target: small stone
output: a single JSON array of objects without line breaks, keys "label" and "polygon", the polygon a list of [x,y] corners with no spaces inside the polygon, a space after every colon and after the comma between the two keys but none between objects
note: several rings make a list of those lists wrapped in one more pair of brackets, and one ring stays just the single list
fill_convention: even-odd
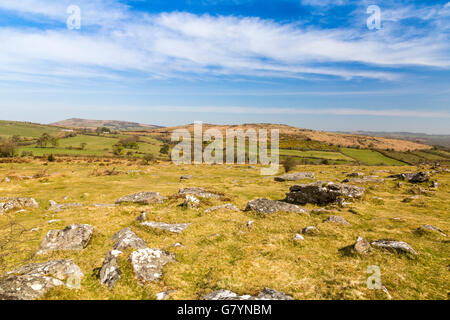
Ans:
[{"label": "small stone", "polygon": [[303,234],[310,235],[316,234],[320,231],[314,226],[309,226],[305,227],[302,231]]},{"label": "small stone", "polygon": [[250,228],[250,226],[255,222],[253,221],[248,221],[246,224],[247,227]]},{"label": "small stone", "polygon": [[294,238],[292,239],[295,241],[301,241],[305,240],[303,236],[299,234],[295,234]]},{"label": "small stone", "polygon": [[182,205],[183,207],[187,207],[191,209],[194,209],[198,207],[200,203],[200,200],[193,195],[188,194],[188,195],[185,196],[185,199]]},{"label": "small stone", "polygon": [[145,248],[134,251],[130,256],[129,260],[130,260],[134,271],[137,278],[141,281],[147,282],[151,282],[159,280],[162,276],[162,269],[165,264],[176,261],[173,255],[158,249]]},{"label": "small stone", "polygon": [[130,195],[129,195],[119,198],[116,202],[116,204],[131,203],[146,205],[158,203],[162,203],[166,198],[158,193],[159,192],[142,192]]},{"label": "small stone", "polygon": [[140,225],[147,227],[165,230],[175,233],[180,233],[186,229],[190,224],[189,223],[177,224],[169,224],[161,222],[144,222]]},{"label": "small stone", "polygon": [[230,203],[226,204],[222,204],[224,205],[215,206],[204,210],[206,211],[203,212],[208,213],[218,210],[223,209],[227,209],[233,211],[241,211],[236,206]]},{"label": "small stone", "polygon": [[415,230],[420,233],[431,232],[435,232],[439,233],[444,236],[446,237],[447,235],[439,228],[429,224],[427,224],[422,226]]},{"label": "small stone", "polygon": [[400,253],[410,253],[416,255],[417,255],[417,253],[410,245],[406,243],[401,241],[391,240],[378,240],[371,243],[372,246],[385,249],[392,251],[394,251]]},{"label": "small stone", "polygon": [[335,216],[333,215],[329,217],[323,222],[328,222],[341,224],[346,225],[350,225],[350,223],[348,222],[343,218],[339,216]]},{"label": "small stone", "polygon": [[358,237],[353,247],[356,253],[357,252],[359,254],[364,255],[370,252],[371,248],[370,244],[364,239],[362,237]]},{"label": "small stone", "polygon": [[147,212],[144,212],[142,213],[138,216],[136,220],[140,222],[143,222],[147,220]]},{"label": "small stone", "polygon": [[278,212],[285,212],[300,213],[309,215],[306,210],[296,205],[280,201],[271,200],[263,198],[259,198],[248,202],[245,211],[255,211],[259,213],[266,214],[270,214]]},{"label": "small stone", "polygon": [[114,235],[113,235],[112,239],[115,243],[114,247],[114,250],[117,250],[122,251],[128,248],[141,249],[146,248],[147,246],[146,242],[135,234],[129,227],[124,229],[123,229],[118,232]]},{"label": "small stone", "polygon": [[106,285],[111,289],[113,289],[120,278],[121,274],[118,263],[118,256],[123,253],[118,250],[111,250],[106,256],[100,271],[100,280],[101,284]]}]

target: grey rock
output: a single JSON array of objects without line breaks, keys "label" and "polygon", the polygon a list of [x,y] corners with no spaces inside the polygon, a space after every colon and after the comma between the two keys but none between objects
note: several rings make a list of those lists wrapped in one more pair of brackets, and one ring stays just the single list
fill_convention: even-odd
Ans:
[{"label": "grey rock", "polygon": [[286,194],[286,201],[291,203],[302,204],[310,203],[323,205],[336,202],[340,199],[356,199],[362,197],[364,193],[364,188],[352,185],[342,184],[338,184],[330,182],[327,183],[321,182],[299,185],[295,185],[290,188],[290,192]]},{"label": "grey rock", "polygon": [[49,200],[50,207],[49,210],[55,212],[59,212],[66,209],[77,207],[81,207],[84,206],[80,203],[73,203],[59,204],[52,200]]},{"label": "grey rock", "polygon": [[195,187],[191,187],[193,188],[183,188],[179,190],[178,194],[183,195],[194,195],[203,198],[220,198],[220,195],[204,190],[206,189]]},{"label": "grey rock", "polygon": [[68,226],[62,230],[52,230],[48,232],[46,236],[41,243],[40,247],[37,254],[44,254],[50,251],[65,250],[81,250],[85,248],[88,244],[92,236],[93,232],[92,226],[85,224],[75,224]]},{"label": "grey rock", "polygon": [[279,182],[290,181],[295,181],[305,179],[313,179],[316,177],[315,176],[314,172],[296,172],[294,173],[284,174],[280,176],[275,177],[274,180]]},{"label": "grey rock", "polygon": [[436,232],[441,234],[442,235],[446,237],[447,235],[439,228],[435,226],[428,224],[427,224],[420,227],[415,231],[417,231],[421,233],[428,232]]},{"label": "grey rock", "polygon": [[30,264],[26,265],[5,274],[6,278],[0,282],[0,300],[31,300],[38,299],[51,289],[65,285],[63,281],[71,276],[83,277],[83,274],[78,266],[70,260],[53,260],[44,263]]},{"label": "grey rock", "polygon": [[353,249],[359,254],[364,255],[370,252],[371,248],[370,244],[364,238],[360,237],[358,237],[354,245],[353,244]]},{"label": "grey rock", "polygon": [[358,172],[355,172],[347,174],[347,177],[354,178],[359,178],[364,177],[364,173]]},{"label": "grey rock", "polygon": [[257,296],[245,295],[240,296],[232,291],[226,290],[220,290],[214,291],[204,296],[201,300],[293,300],[292,297],[281,292],[269,288],[265,288],[264,290],[260,292]]},{"label": "grey rock", "polygon": [[112,239],[115,243],[113,247],[114,250],[117,250],[122,251],[128,248],[141,249],[148,247],[146,243],[142,238],[138,237],[129,227],[124,229],[123,229],[113,235]]},{"label": "grey rock", "polygon": [[100,280],[101,284],[106,285],[111,289],[113,289],[120,278],[121,274],[118,263],[118,256],[123,253],[118,250],[111,250],[106,256],[100,271]]},{"label": "grey rock", "polygon": [[162,270],[165,264],[176,261],[174,255],[158,249],[145,248],[134,251],[130,256],[129,260],[130,260],[135,274],[139,281],[145,282],[158,281],[162,276]]},{"label": "grey rock", "polygon": [[404,180],[408,181],[412,183],[417,183],[429,181],[430,175],[430,173],[428,172],[419,172],[417,173],[405,173],[397,174],[389,176],[391,178],[399,179],[400,180]]},{"label": "grey rock", "polygon": [[401,241],[391,240],[378,240],[373,242],[372,241],[371,245],[378,248],[381,248],[400,253],[410,253],[416,255],[417,253],[410,245],[406,243]]},{"label": "grey rock", "polygon": [[180,180],[186,180],[191,179],[195,176],[189,175],[182,175],[180,178]]},{"label": "grey rock", "polygon": [[301,241],[305,240],[303,236],[299,234],[295,234],[294,238],[292,239],[295,241]]},{"label": "grey rock", "polygon": [[140,214],[136,219],[137,221],[142,222],[146,221],[147,219],[147,212],[144,212]]},{"label": "grey rock", "polygon": [[338,223],[339,224],[350,225],[349,221],[348,223],[343,217],[333,215],[324,220],[324,222]]},{"label": "grey rock", "polygon": [[316,228],[318,227],[312,226],[308,226],[302,229],[302,233],[308,235],[313,235],[318,233],[320,231]]},{"label": "grey rock", "polygon": [[158,203],[162,203],[166,198],[158,193],[159,192],[141,192],[135,194],[129,195],[119,198],[116,202],[116,204],[129,203],[133,203],[145,205]]},{"label": "grey rock", "polygon": [[306,210],[296,205],[291,204],[280,201],[271,200],[263,198],[259,198],[248,202],[245,211],[255,211],[259,213],[265,214],[269,214],[279,212],[290,212],[297,213],[308,214]]},{"label": "grey rock", "polygon": [[344,183],[368,183],[372,182],[377,183],[383,183],[384,181],[384,179],[373,176],[365,176],[367,177],[357,178],[348,178],[342,181]]},{"label": "grey rock", "polygon": [[203,212],[208,213],[218,210],[223,209],[227,209],[233,211],[241,211],[236,206],[230,203],[229,203],[217,206],[215,206],[204,210],[206,211]]},{"label": "grey rock", "polygon": [[142,222],[141,225],[147,227],[160,229],[169,231],[175,233],[180,233],[186,229],[190,224],[189,223],[179,224],[169,224],[161,222]]},{"label": "grey rock", "polygon": [[21,197],[11,198],[5,197],[1,197],[0,200],[0,212],[9,212],[9,211],[21,209],[26,208],[39,208],[39,206],[35,199],[31,198]]},{"label": "grey rock", "polygon": [[181,206],[186,207],[193,209],[197,208],[199,206],[200,202],[200,201],[197,197],[193,196],[195,195],[187,194],[184,201],[181,205]]}]

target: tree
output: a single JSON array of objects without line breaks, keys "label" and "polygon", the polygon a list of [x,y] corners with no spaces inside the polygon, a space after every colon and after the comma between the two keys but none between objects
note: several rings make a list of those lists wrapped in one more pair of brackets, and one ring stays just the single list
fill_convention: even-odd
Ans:
[{"label": "tree", "polygon": [[154,161],[155,160],[155,156],[152,154],[145,154],[143,158],[143,160],[144,164],[148,165],[149,163]]},{"label": "tree", "polygon": [[84,143],[81,143],[80,147],[81,145],[81,150],[84,150],[86,148],[87,144],[87,143],[83,142]]},{"label": "tree", "polygon": [[51,137],[48,133],[44,133],[38,138],[37,142],[37,146],[42,148],[46,148],[48,144],[50,144],[54,147],[58,146],[59,145],[59,141],[58,137],[52,136]]}]

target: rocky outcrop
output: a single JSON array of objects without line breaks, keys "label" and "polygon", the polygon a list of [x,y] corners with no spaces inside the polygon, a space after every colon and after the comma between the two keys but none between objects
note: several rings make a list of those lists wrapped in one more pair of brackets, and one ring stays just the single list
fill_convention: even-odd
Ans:
[{"label": "rocky outcrop", "polygon": [[290,188],[290,192],[286,194],[286,201],[291,203],[300,204],[312,203],[322,205],[338,202],[341,199],[356,199],[361,197],[364,193],[364,188],[352,185],[342,184],[338,184],[330,182],[327,183],[321,182],[299,185],[295,185]]},{"label": "rocky outcrop", "polygon": [[236,206],[230,203],[229,203],[221,205],[212,207],[204,210],[205,213],[209,213],[215,211],[223,209],[227,209],[233,211],[241,211]]},{"label": "rocky outcrop", "polygon": [[181,206],[186,207],[192,209],[194,209],[198,207],[200,203],[200,201],[197,197],[193,196],[195,195],[187,194],[184,201],[181,205]]},{"label": "rocky outcrop", "polygon": [[80,281],[83,274],[78,266],[70,260],[54,260],[44,263],[28,264],[9,272],[3,276],[7,277],[0,282],[0,300],[31,300],[38,299],[51,289],[65,284],[63,281],[71,277],[73,277]]},{"label": "rocky outcrop", "polygon": [[44,254],[50,251],[69,250],[81,250],[85,248],[88,244],[92,236],[93,232],[92,226],[85,224],[75,224],[68,226],[62,230],[52,230],[48,232],[46,236],[41,243],[40,247],[37,254]]},{"label": "rocky outcrop", "polygon": [[296,181],[304,179],[313,179],[316,177],[315,176],[314,172],[296,172],[294,173],[284,174],[280,176],[275,177],[274,180],[279,182],[290,181]]},{"label": "rocky outcrop", "polygon": [[179,224],[169,224],[161,222],[144,222],[140,225],[147,227],[165,230],[171,232],[176,233],[180,233],[186,229],[190,224],[189,223]]},{"label": "rocky outcrop", "polygon": [[183,188],[179,190],[178,194],[181,195],[192,195],[203,198],[220,198],[221,196],[212,192],[206,191],[205,189],[196,187],[191,187],[193,188]]},{"label": "rocky outcrop", "polygon": [[361,255],[365,255],[369,253],[371,249],[369,242],[367,242],[364,238],[360,237],[358,237],[354,245],[353,246],[353,250],[357,253]]},{"label": "rocky outcrop", "polygon": [[165,264],[176,261],[174,255],[158,249],[144,248],[146,249],[140,249],[135,251],[130,255],[129,259],[131,263],[135,274],[138,279],[143,282],[147,282],[158,281],[162,276],[162,270]]},{"label": "rocky outcrop", "polygon": [[370,244],[374,247],[380,248],[399,253],[410,253],[416,255],[417,253],[410,245],[406,243],[401,241],[391,240],[378,240],[373,242]]},{"label": "rocky outcrop", "polygon": [[201,300],[292,300],[294,299],[290,296],[283,293],[270,288],[266,288],[257,295],[258,296],[244,295],[240,296],[232,291],[226,290],[222,290],[214,291],[204,296]]},{"label": "rocky outcrop", "polygon": [[120,278],[121,272],[119,268],[118,259],[119,255],[123,253],[118,250],[111,250],[106,256],[100,271],[100,280],[101,284],[106,285],[111,289],[113,289]]},{"label": "rocky outcrop", "polygon": [[130,228],[126,228],[121,230],[114,235],[113,235],[112,239],[115,243],[113,247],[114,250],[117,250],[122,251],[128,248],[141,249],[146,248],[147,246],[146,242],[141,238],[136,235]]},{"label": "rocky outcrop", "polygon": [[133,203],[145,205],[158,203],[162,203],[166,198],[159,193],[157,192],[141,192],[135,194],[129,195],[119,198],[116,202],[116,204],[131,203]]},{"label": "rocky outcrop", "polygon": [[263,198],[259,198],[248,202],[245,211],[253,211],[264,214],[270,214],[278,212],[290,212],[297,213],[308,214],[306,210],[295,205],[280,201],[271,200]]},{"label": "rocky outcrop", "polygon": [[39,208],[39,206],[35,199],[31,198],[22,197],[10,198],[6,197],[2,197],[1,199],[0,197],[0,215],[4,212],[8,212],[13,210],[17,210],[25,208]]}]

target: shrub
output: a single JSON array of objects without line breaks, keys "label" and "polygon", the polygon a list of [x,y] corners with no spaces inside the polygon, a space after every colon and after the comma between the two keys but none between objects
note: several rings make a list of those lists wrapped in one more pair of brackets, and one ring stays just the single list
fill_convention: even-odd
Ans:
[{"label": "shrub", "polygon": [[282,164],[284,168],[286,173],[291,171],[298,165],[298,161],[295,158],[291,157],[286,157],[282,162]]},{"label": "shrub", "polygon": [[0,157],[12,157],[16,156],[17,152],[17,147],[16,143],[12,142],[14,141],[10,139],[8,140],[5,139],[0,141]]},{"label": "shrub", "polygon": [[50,154],[47,159],[49,162],[54,162],[56,160],[53,154]]}]

